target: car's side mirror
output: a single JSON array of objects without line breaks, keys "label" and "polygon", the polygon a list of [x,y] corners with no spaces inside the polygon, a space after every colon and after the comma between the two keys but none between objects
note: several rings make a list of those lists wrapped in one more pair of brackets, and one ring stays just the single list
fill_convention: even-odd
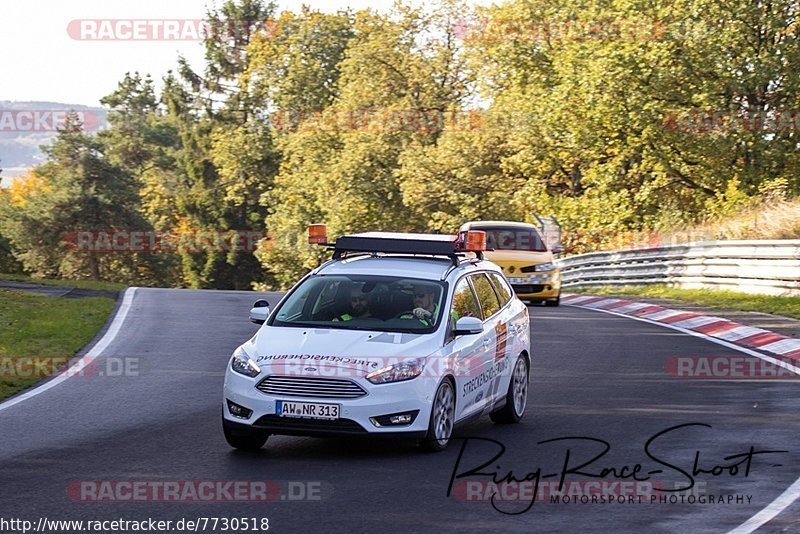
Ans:
[{"label": "car's side mirror", "polygon": [[555,254],[559,254],[563,253],[565,249],[564,248],[562,245],[556,245],[552,247],[551,252]]},{"label": "car's side mirror", "polygon": [[476,317],[463,317],[457,320],[455,328],[453,332],[454,336],[465,335],[482,334],[483,328],[482,321]]},{"label": "car's side mirror", "polygon": [[258,300],[254,303],[253,307],[250,311],[249,316],[251,322],[258,324],[263,324],[267,319],[269,315],[270,311],[269,304],[267,301],[262,299],[263,300]]}]

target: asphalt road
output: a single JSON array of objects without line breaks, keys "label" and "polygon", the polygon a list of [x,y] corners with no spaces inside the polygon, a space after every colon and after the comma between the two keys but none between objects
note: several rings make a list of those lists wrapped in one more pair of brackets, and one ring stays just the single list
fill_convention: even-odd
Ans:
[{"label": "asphalt road", "polygon": [[[121,332],[96,363],[101,372],[129,362],[129,376],[76,377],[0,412],[0,518],[85,520],[268,517],[273,532],[443,532],[533,531],[632,532],[727,532],[760,511],[800,477],[800,404],[797,381],[706,381],[670,377],[663,368],[668,357],[736,355],[731,349],[654,325],[578,308],[532,307],[533,373],[526,416],[520,425],[495,426],[487,419],[459,429],[457,436],[499,439],[508,450],[495,464],[503,475],[512,469],[518,478],[541,467],[543,473],[560,471],[569,448],[573,467],[579,457],[589,459],[601,449],[598,442],[575,440],[538,444],[559,437],[591,437],[609,442],[611,450],[586,470],[641,464],[648,470],[658,466],[643,452],[646,441],[658,432],[680,424],[701,423],[712,426],[679,428],[658,441],[658,457],[690,472],[698,450],[703,468],[734,463],[724,457],[755,450],[785,450],[789,453],[755,456],[749,474],[697,475],[699,494],[751,496],[750,503],[702,504],[640,503],[593,504],[536,502],[525,514],[504,515],[479,496],[470,501],[446,494],[460,447],[458,440],[443,454],[420,454],[412,443],[272,436],[260,453],[241,453],[229,448],[221,434],[220,413],[223,372],[231,351],[257,330],[247,319],[248,308],[259,295],[239,292],[139,289]],[[67,493],[71,483],[86,481],[273,480],[282,490],[283,499],[268,503],[228,502],[82,502]],[[763,532],[800,532],[800,507],[796,503],[759,530]],[[459,471],[492,457],[490,446],[470,440]],[[672,488],[688,479],[662,465],[663,473],[650,477]],[[294,501],[287,492],[290,481],[299,496],[301,486],[315,498]],[[522,511],[528,502],[498,503],[506,511]]]}]

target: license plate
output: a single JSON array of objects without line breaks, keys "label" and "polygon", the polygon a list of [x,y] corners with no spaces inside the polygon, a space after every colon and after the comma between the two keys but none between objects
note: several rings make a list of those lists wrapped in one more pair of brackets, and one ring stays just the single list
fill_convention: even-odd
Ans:
[{"label": "license plate", "polygon": [[281,401],[276,401],[276,415],[284,417],[309,418],[316,419],[334,420],[339,418],[340,405],[336,404],[311,403],[305,402]]},{"label": "license plate", "polygon": [[514,278],[513,277],[508,279],[511,284],[524,284],[528,282],[527,278],[518,278],[520,277]]}]

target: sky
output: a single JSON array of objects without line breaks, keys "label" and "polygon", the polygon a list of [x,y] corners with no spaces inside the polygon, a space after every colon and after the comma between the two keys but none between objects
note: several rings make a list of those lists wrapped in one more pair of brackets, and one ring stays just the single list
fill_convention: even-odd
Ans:
[{"label": "sky", "polygon": [[[101,106],[100,99],[113,92],[126,73],[150,74],[160,90],[162,77],[171,69],[176,70],[179,55],[184,56],[196,71],[202,72],[204,67],[203,48],[200,40],[174,39],[101,40],[84,38],[95,32],[98,37],[102,35],[102,23],[108,31],[113,20],[116,38],[131,28],[124,26],[132,21],[147,25],[181,22],[182,31],[196,29],[210,7],[220,7],[224,0],[0,0],[0,101],[23,102],[52,102],[69,105]],[[48,132],[36,134],[12,129],[3,136],[4,123],[0,120],[0,187],[7,185],[10,179],[23,174],[43,157],[37,147],[54,137]],[[386,11],[394,4],[393,0],[276,0],[280,11],[290,9],[298,12],[303,4],[325,12],[333,12],[348,7],[354,10],[370,8]],[[15,106],[6,105],[7,109],[0,106],[0,119],[11,117]],[[407,0],[413,3],[430,6],[436,0]],[[472,4],[488,4],[493,0],[466,0]]]},{"label": "sky", "polygon": [[[71,21],[89,21],[98,32],[102,31],[100,20],[202,20],[211,0],[0,0],[0,71],[3,82],[0,86],[0,100],[23,101],[43,101],[98,106],[100,98],[112,92],[126,72],[150,73],[157,81],[170,69],[175,69],[178,55],[182,53],[197,70],[202,70],[203,50],[199,41],[181,40],[148,41],[144,40],[110,41],[80,39],[79,22],[70,25]],[[303,3],[324,11],[335,11],[343,7],[389,9],[392,0],[280,0],[279,8],[298,10]],[[120,25],[116,31],[125,31]]]}]

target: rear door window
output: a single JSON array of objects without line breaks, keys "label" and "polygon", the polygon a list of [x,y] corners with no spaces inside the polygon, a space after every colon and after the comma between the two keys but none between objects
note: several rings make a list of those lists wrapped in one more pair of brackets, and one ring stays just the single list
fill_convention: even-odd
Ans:
[{"label": "rear door window", "polygon": [[505,279],[500,275],[496,273],[489,273],[488,277],[489,276],[500,299],[501,303],[501,306],[505,306],[511,299],[512,293]]},{"label": "rear door window", "polygon": [[452,320],[456,321],[463,317],[473,317],[482,318],[481,309],[469,284],[466,277],[458,282],[454,291],[452,310],[450,315]]},{"label": "rear door window", "polygon": [[470,276],[476,294],[483,313],[484,320],[495,314],[501,307],[500,302],[495,291],[486,275],[482,273],[478,273]]}]

